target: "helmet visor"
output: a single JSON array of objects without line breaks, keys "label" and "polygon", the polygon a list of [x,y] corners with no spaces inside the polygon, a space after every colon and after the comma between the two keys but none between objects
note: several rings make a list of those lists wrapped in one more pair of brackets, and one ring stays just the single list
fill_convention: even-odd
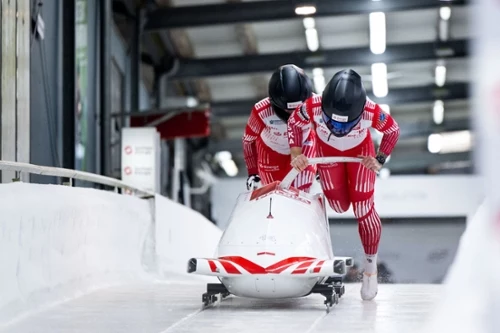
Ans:
[{"label": "helmet visor", "polygon": [[337,137],[342,137],[350,133],[352,130],[358,123],[361,118],[362,113],[355,119],[349,122],[342,122],[336,121],[330,118],[323,112],[322,113],[322,118],[325,124],[332,134]]}]

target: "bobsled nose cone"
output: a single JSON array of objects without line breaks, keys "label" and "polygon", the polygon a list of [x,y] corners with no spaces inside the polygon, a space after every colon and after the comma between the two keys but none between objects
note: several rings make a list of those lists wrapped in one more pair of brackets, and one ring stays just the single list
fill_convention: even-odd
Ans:
[{"label": "bobsled nose cone", "polygon": [[195,258],[191,258],[188,262],[187,272],[190,273],[192,273],[196,271],[197,265],[197,259]]}]

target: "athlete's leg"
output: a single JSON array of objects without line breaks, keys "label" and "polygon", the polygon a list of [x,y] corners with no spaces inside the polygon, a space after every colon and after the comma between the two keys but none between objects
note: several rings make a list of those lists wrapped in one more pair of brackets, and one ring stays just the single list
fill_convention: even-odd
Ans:
[{"label": "athlete's leg", "polygon": [[[318,172],[320,176],[321,187],[325,196],[328,201],[331,208],[338,213],[342,213],[348,210],[350,205],[350,201],[348,187],[346,163],[331,163],[327,164],[321,164],[317,165]],[[318,157],[330,156],[334,156],[333,153],[329,147],[318,141]]]},{"label": "athlete's leg", "polygon": [[[376,176],[375,172],[369,170],[361,164],[355,163],[348,163],[347,170],[349,181],[349,194],[353,207],[353,211],[358,221],[358,230],[365,254],[363,285],[361,293],[363,299],[371,299],[375,297],[378,289],[377,284],[377,257],[382,228],[380,218],[374,206],[374,188]],[[365,146],[360,155],[373,155],[372,148]]]}]

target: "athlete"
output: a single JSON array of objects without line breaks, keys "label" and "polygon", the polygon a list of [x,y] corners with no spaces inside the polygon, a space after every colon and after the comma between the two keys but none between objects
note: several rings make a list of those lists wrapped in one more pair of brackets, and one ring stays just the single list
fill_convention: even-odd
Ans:
[{"label": "athlete", "polygon": [[[377,255],[381,232],[381,222],[374,205],[374,185],[377,171],[381,168],[397,143],[400,132],[399,126],[393,118],[367,97],[360,75],[350,68],[336,73],[325,88],[321,96],[313,96],[294,111],[288,123],[288,136],[291,149],[292,166],[298,170],[302,170],[308,166],[307,156],[303,152],[303,135],[313,129],[317,136],[317,156],[322,157],[338,156],[349,157],[362,157],[362,163],[334,163],[317,165],[323,191],[332,209],[339,213],[347,211],[351,204],[358,223],[358,230],[365,254],[363,280],[360,293],[363,300],[372,300],[378,293],[377,272]],[[371,126],[384,134],[377,154],[369,130]]]},{"label": "athlete", "polygon": [[[291,64],[279,67],[271,76],[268,87],[269,96],[255,104],[248,120],[243,138],[244,157],[248,173],[247,188],[249,190],[261,185],[266,185],[275,181],[281,181],[292,168],[290,164],[290,149],[287,136],[287,122],[292,112],[308,98],[313,96],[311,80],[302,69]],[[301,190],[308,192],[315,177],[316,168],[308,165],[296,178],[292,185]],[[305,156],[314,158],[315,146],[314,148],[315,138],[311,130],[310,133],[304,135],[301,144]]]}]

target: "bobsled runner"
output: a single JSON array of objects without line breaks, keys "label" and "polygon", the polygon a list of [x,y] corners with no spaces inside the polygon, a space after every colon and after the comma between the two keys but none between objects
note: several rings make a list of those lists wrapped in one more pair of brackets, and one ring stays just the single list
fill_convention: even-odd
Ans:
[{"label": "bobsled runner", "polygon": [[[314,293],[323,295],[326,299],[324,303],[328,313],[331,306],[338,303],[345,290],[341,280],[346,273],[346,267],[352,266],[353,262],[352,258],[335,256],[333,252],[325,199],[322,193],[312,194],[301,191],[291,186],[299,172],[292,170],[283,180],[240,194],[230,216],[228,225],[222,235],[213,258],[191,258],[188,262],[188,273],[217,277],[221,283],[208,283],[206,292],[201,297],[205,306],[231,295],[250,298],[275,299],[304,297]],[[310,164],[322,164],[340,162],[359,162],[360,158],[334,157],[308,159]]]}]

